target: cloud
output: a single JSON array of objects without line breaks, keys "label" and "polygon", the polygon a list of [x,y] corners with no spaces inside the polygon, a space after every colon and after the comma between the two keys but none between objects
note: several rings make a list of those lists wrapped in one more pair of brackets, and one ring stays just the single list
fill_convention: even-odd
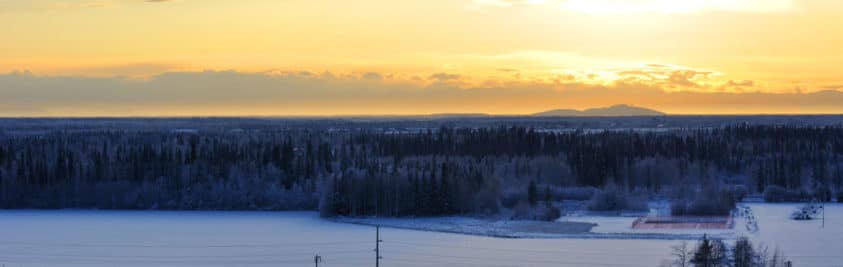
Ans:
[{"label": "cloud", "polygon": [[838,90],[843,89],[843,84],[838,84],[840,85],[832,85],[824,86],[823,89],[826,90]]},{"label": "cloud", "polygon": [[[698,70],[683,67],[657,64],[648,64],[638,68],[626,68],[615,70],[615,74],[621,78],[618,80],[633,81],[663,87],[667,89],[682,90],[695,90],[711,88],[715,81],[710,79],[716,74],[710,71]],[[740,86],[736,84],[731,86]]]},{"label": "cloud", "polygon": [[441,73],[437,73],[432,75],[429,77],[431,80],[443,81],[458,80],[461,78],[461,75],[457,74]]},{"label": "cloud", "polygon": [[381,80],[385,77],[379,73],[375,72],[367,72],[362,75],[363,80],[364,79],[371,80]]},{"label": "cloud", "polygon": [[[272,73],[247,73],[231,71],[206,71],[202,72],[171,72],[140,80],[117,77],[43,76],[22,73],[0,74],[0,116],[48,115],[52,116],[183,115],[291,115],[360,114],[416,114],[449,112],[530,113],[553,108],[583,108],[625,103],[659,109],[668,112],[717,113],[754,113],[797,112],[843,113],[843,92],[833,91],[802,93],[670,92],[661,85],[633,80],[621,80],[605,85],[590,84],[567,77],[551,82],[492,80],[479,85],[467,86],[461,83],[425,83],[412,80],[372,79],[374,72],[357,75],[323,74],[295,71]],[[747,86],[751,83],[732,81],[732,86]],[[377,72],[377,78],[386,76]],[[442,74],[447,78],[454,74]]]},{"label": "cloud", "polygon": [[754,86],[754,81],[750,80],[737,81],[729,80],[726,85],[730,86],[739,87],[750,87]]},{"label": "cloud", "polygon": [[70,68],[56,70],[52,71],[62,73],[62,75],[72,75],[95,76],[107,77],[114,76],[122,76],[134,78],[144,78],[167,72],[177,71],[186,67],[177,64],[159,63],[132,63],[134,64],[113,65],[93,66]]},{"label": "cloud", "polygon": [[8,105],[2,105],[0,108],[0,114],[14,114],[14,116],[35,116],[44,115],[48,114],[47,110],[37,107],[30,106]]},{"label": "cloud", "polygon": [[678,87],[682,87],[699,88],[703,86],[693,81],[700,76],[705,76],[709,73],[700,72],[691,70],[680,70],[678,71],[673,71],[669,76],[667,80],[671,86]]}]

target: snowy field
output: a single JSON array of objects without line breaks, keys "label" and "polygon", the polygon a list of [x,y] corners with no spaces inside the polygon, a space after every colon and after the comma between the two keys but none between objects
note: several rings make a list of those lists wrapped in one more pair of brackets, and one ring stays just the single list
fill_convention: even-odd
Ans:
[{"label": "snowy field", "polygon": [[[0,263],[7,267],[42,266],[312,266],[314,253],[324,256],[325,263],[319,266],[373,266],[375,231],[374,227],[330,222],[319,219],[315,212],[282,212],[278,213],[246,212],[82,211],[0,211]],[[383,266],[656,266],[661,258],[667,257],[669,246],[674,242],[645,240],[511,239],[381,228]]]},{"label": "snowy field", "polygon": [[[322,220],[313,212],[178,212],[156,211],[0,211],[0,264],[7,267],[32,266],[312,266],[314,253],[324,258],[323,266],[374,266],[374,229],[368,226],[338,223]],[[668,257],[669,247],[680,242],[675,240],[631,239],[584,239],[574,238],[552,239],[514,239],[385,228],[381,228],[383,266],[655,266]],[[760,231],[756,233],[739,233],[772,247],[779,246],[799,266],[839,266],[843,259],[843,205],[828,205],[825,228],[820,228],[821,221],[797,222],[786,218],[797,204],[750,204],[759,220]],[[603,224],[591,230],[600,233],[617,233],[633,231],[624,221],[630,218],[605,217],[581,218]]]},{"label": "snowy field", "polygon": [[787,257],[794,261],[795,266],[843,266],[843,204],[826,204],[825,227],[821,220],[803,221],[789,220],[789,214],[803,204],[779,204],[751,203],[746,205],[751,207],[758,221],[759,230],[755,232],[747,232],[746,223],[742,218],[736,219],[735,229],[729,230],[708,230],[632,229],[631,225],[635,217],[604,217],[596,216],[562,217],[560,221],[573,221],[590,222],[598,224],[591,232],[606,234],[618,234],[631,233],[642,234],[649,233],[682,236],[698,236],[704,234],[726,239],[732,239],[742,235],[748,237],[756,244],[763,244],[771,250],[777,247],[781,249]]},{"label": "snowy field", "polygon": [[743,231],[745,223],[742,218],[736,218],[735,223],[736,227],[733,229],[634,229],[631,227],[633,223],[639,217],[605,216],[567,216],[556,220],[562,222],[586,222],[598,225],[590,230],[595,238],[639,238],[679,240],[701,239],[704,234],[712,238],[729,239],[734,239],[741,235],[748,235]]},{"label": "snowy field", "polygon": [[789,258],[794,261],[794,266],[843,266],[843,204],[826,204],[825,226],[822,227],[822,220],[804,221],[797,221],[788,219],[789,214],[800,205],[796,204],[751,204],[759,223],[759,233],[746,235],[758,242],[762,242],[770,246],[779,246]]}]

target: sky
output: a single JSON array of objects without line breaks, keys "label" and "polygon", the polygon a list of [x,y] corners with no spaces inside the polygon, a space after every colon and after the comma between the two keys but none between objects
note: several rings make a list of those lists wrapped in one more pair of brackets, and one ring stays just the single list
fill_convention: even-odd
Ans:
[{"label": "sky", "polygon": [[843,0],[405,0],[318,0],[0,0],[0,116],[172,116],[309,115],[390,115],[452,113],[527,114],[558,108],[584,108],[623,104],[647,107],[673,114],[760,114],[843,113],[843,21],[839,17]]}]

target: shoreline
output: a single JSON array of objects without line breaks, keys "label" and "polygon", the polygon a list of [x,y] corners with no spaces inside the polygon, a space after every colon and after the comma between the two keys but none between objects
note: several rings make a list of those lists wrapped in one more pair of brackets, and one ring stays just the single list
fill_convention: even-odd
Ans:
[{"label": "shoreline", "polygon": [[[644,232],[639,233],[629,232],[592,232],[599,223],[587,222],[555,221],[495,220],[486,220],[468,217],[455,216],[457,217],[394,218],[378,218],[370,217],[364,218],[348,217],[328,218],[324,219],[338,223],[371,226],[378,226],[387,228],[418,231],[444,233],[512,239],[606,239],[629,240],[698,240],[704,235],[726,240],[736,239],[737,235],[736,231],[707,233],[666,233]],[[587,226],[589,230],[583,231],[560,231],[554,232],[544,230],[540,227],[532,227],[537,225],[569,227],[573,225],[576,228]]]}]

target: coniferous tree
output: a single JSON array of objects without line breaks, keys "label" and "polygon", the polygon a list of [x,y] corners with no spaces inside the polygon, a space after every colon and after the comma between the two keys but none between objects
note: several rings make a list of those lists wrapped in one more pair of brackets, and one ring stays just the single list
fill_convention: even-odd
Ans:
[{"label": "coniferous tree", "polygon": [[537,190],[537,186],[535,182],[531,180],[528,186],[527,194],[528,198],[528,201],[531,206],[535,206],[538,200]]},{"label": "coniferous tree", "polygon": [[751,242],[745,237],[739,237],[736,241],[734,246],[732,250],[732,259],[734,267],[756,267],[758,263],[757,255],[752,246]]},{"label": "coniferous tree", "polygon": [[690,261],[696,267],[714,267],[715,260],[714,257],[714,246],[710,240],[704,235],[702,240],[698,244],[696,248]]},{"label": "coniferous tree", "polygon": [[720,267],[728,265],[728,259],[725,244],[720,240],[709,240],[705,234],[699,243],[690,261],[696,267]]}]

